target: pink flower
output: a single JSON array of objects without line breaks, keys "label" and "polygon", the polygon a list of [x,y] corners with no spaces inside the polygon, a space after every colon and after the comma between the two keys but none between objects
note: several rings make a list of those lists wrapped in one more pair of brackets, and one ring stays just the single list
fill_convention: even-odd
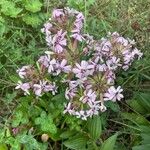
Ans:
[{"label": "pink flower", "polygon": [[63,32],[62,28],[61,30],[57,32],[57,34],[53,37],[53,41],[51,42],[53,42],[53,46],[54,50],[56,53],[60,53],[63,52],[64,48],[67,44],[67,40],[66,40],[65,36],[67,32]]},{"label": "pink flower", "polygon": [[114,79],[115,81],[116,77],[115,73],[111,70],[107,70],[106,73],[107,84],[114,84]]},{"label": "pink flower", "polygon": [[63,11],[63,9],[54,9],[52,13],[52,18],[57,20],[59,18],[65,15]]},{"label": "pink flower", "polygon": [[50,90],[51,91],[54,96],[58,91],[57,92],[58,87],[57,87],[55,82],[54,81],[51,85]]},{"label": "pink flower", "polygon": [[22,68],[17,70],[18,75],[19,73],[20,78],[24,79],[27,75],[27,71],[32,67],[30,66],[23,66]]},{"label": "pink flower", "polygon": [[15,88],[15,89],[19,89],[23,90],[25,95],[28,95],[26,94],[30,95],[29,90],[30,88],[30,84],[28,83],[23,83],[20,81],[18,81],[18,83],[16,87]]},{"label": "pink flower", "polygon": [[14,135],[18,134],[19,130],[19,128],[14,128],[13,127],[12,132]]},{"label": "pink flower", "polygon": [[89,91],[84,91],[84,97],[83,95],[80,99],[81,102],[82,100],[82,103],[93,102],[95,102],[96,98],[96,95],[94,91],[92,91],[92,89],[87,90]]},{"label": "pink flower", "polygon": [[77,88],[67,88],[65,92],[65,98],[69,100],[72,99],[74,98],[72,97],[75,97],[77,92]]},{"label": "pink flower", "polygon": [[36,96],[42,96],[42,87],[41,83],[39,84],[34,84],[33,87],[34,92]]},{"label": "pink flower", "polygon": [[127,46],[129,44],[128,40],[120,36],[121,37],[119,37],[115,39],[117,43],[119,43],[123,45],[123,46]]},{"label": "pink flower", "polygon": [[71,66],[69,65],[67,65],[67,61],[68,60],[64,59],[59,63],[58,62],[56,66],[57,70],[56,73],[57,71],[57,75],[62,72],[69,73],[71,70]]},{"label": "pink flower", "polygon": [[45,27],[41,29],[42,33],[45,33],[47,35],[51,34],[50,29],[52,28],[52,24],[48,22],[49,23],[45,23],[44,26]]},{"label": "pink flower", "polygon": [[55,71],[57,63],[55,58],[53,58],[49,63],[48,69],[48,73],[53,73]]},{"label": "pink flower", "polygon": [[34,92],[36,96],[42,96],[43,92],[47,92],[51,91],[54,96],[57,91],[57,88],[55,83],[53,82],[54,83],[49,83],[46,81],[42,81],[40,80],[39,84],[34,84],[33,87]]},{"label": "pink flower", "polygon": [[118,62],[120,62],[120,58],[118,58],[114,56],[112,58],[106,61],[106,63],[109,69],[111,70],[115,70],[120,66],[122,65]]},{"label": "pink flower", "polygon": [[94,71],[94,65],[90,64],[86,61],[82,60],[84,61],[81,61],[81,64],[76,63],[76,67],[74,68],[73,69],[73,73],[77,74],[76,75],[76,77],[81,78],[79,79],[89,76],[87,75],[92,75]]},{"label": "pink flower", "polygon": [[40,30],[44,33],[45,33],[46,37],[46,39],[47,45],[51,47],[52,45],[52,37],[50,29],[52,28],[52,24],[48,22],[49,23],[45,23],[44,26],[45,27]]},{"label": "pink flower", "polygon": [[101,72],[103,72],[107,70],[107,68],[106,64],[98,64],[97,66],[97,70]]},{"label": "pink flower", "polygon": [[70,36],[77,40],[81,42],[83,41],[81,40],[85,40],[84,39],[80,33],[76,32],[77,33],[74,33]]},{"label": "pink flower", "polygon": [[83,20],[85,19],[83,13],[79,12],[81,13],[78,13],[77,17],[76,15],[77,20],[85,21]]},{"label": "pink flower", "polygon": [[47,68],[49,66],[50,58],[49,57],[45,55],[46,56],[41,56],[38,61],[38,62]]},{"label": "pink flower", "polygon": [[107,55],[108,55],[111,49],[112,49],[112,45],[110,41],[106,39],[102,39],[101,47],[99,51],[101,51],[102,54]]},{"label": "pink flower", "polygon": [[125,50],[122,54],[123,54],[123,58],[124,64],[129,64],[133,61],[134,57],[134,56],[129,50]]},{"label": "pink flower", "polygon": [[68,112],[70,115],[76,114],[74,113],[76,112],[72,109],[71,102],[67,103],[69,104],[65,104],[65,110],[63,112],[64,114]]},{"label": "pink flower", "polygon": [[81,42],[83,42],[81,41],[85,39],[84,38],[81,34],[81,30],[83,26],[84,17],[82,13],[78,13],[78,16],[77,14],[76,19],[74,23],[74,29],[70,32],[74,33],[69,37],[72,37],[77,40]]},{"label": "pink flower", "polygon": [[105,101],[112,100],[114,103],[116,100],[120,101],[124,96],[120,93],[124,90],[120,88],[122,87],[118,86],[116,90],[114,86],[111,86],[108,90],[108,92],[104,94],[104,99]]},{"label": "pink flower", "polygon": [[142,53],[136,48],[132,51],[132,55],[135,56],[133,57],[138,56],[138,60],[139,59],[143,56],[143,53]]}]

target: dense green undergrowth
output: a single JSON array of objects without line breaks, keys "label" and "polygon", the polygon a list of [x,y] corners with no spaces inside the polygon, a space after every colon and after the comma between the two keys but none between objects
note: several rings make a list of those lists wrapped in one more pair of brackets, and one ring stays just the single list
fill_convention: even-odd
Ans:
[{"label": "dense green undergrowth", "polygon": [[[75,0],[62,1],[52,0],[1,0],[0,3],[0,85],[0,150],[8,150],[6,149],[18,150],[22,149],[27,150],[41,150],[48,149],[53,150],[74,149],[78,150],[82,149],[93,150],[121,150],[119,149],[126,150],[149,150],[150,146],[149,142],[150,138],[150,65],[149,43],[150,37],[150,13],[148,0],[136,0],[132,1],[126,0]],[[61,7],[68,6],[74,8],[83,12],[86,17],[86,24],[84,29],[97,38],[105,36],[107,32],[112,31],[110,32],[116,31],[120,33],[124,36],[136,40],[137,46],[144,54],[142,59],[134,63],[128,72],[122,72],[118,79],[116,84],[123,85],[125,98],[117,104],[112,102],[108,103],[109,110],[104,113],[85,122],[69,116],[62,117],[63,105],[65,99],[62,94],[53,97],[52,95],[45,95],[42,101],[36,99],[32,95],[27,98],[20,93],[18,94],[14,89],[18,80],[18,77],[16,71],[19,67],[26,64],[35,64],[35,60],[47,49],[44,38],[40,30],[42,28],[43,24],[49,17],[52,9],[58,7],[63,8]]]}]

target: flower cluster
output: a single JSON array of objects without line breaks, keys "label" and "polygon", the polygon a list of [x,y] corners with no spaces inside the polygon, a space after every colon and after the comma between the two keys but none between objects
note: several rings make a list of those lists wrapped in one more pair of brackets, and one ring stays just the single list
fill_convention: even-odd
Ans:
[{"label": "flower cluster", "polygon": [[38,74],[33,67],[29,66],[23,66],[22,68],[17,70],[18,74],[19,74],[20,78],[24,79],[25,81],[23,84],[22,81],[18,81],[18,83],[16,87],[16,89],[20,89],[25,92],[23,93],[26,95],[30,95],[30,91],[32,90],[36,96],[42,96],[43,93],[51,91],[54,96],[56,92],[57,94],[57,87],[55,83],[56,82],[52,82],[44,80],[42,76],[41,79],[38,78],[43,75],[42,74]]},{"label": "flower cluster", "polygon": [[[24,94],[30,94],[31,90],[37,96],[42,96],[46,92],[52,92],[53,95],[58,92],[59,86],[57,85],[63,84],[66,90],[65,91],[66,102],[65,107],[64,114],[68,113],[69,114],[85,120],[89,117],[96,115],[100,112],[106,111],[105,102],[109,100],[114,102],[119,101],[123,98],[123,89],[119,86],[115,88],[116,73],[118,69],[122,69],[126,71],[131,65],[133,61],[137,58],[141,58],[142,54],[135,46],[135,42],[125,38],[120,35],[116,32],[112,33],[108,33],[107,37],[100,40],[94,40],[93,37],[88,34],[83,34],[84,16],[82,13],[73,9],[65,8],[63,9],[55,9],[52,13],[52,18],[50,18],[48,22],[44,24],[44,28],[42,30],[46,37],[46,41],[49,48],[49,50],[45,52],[45,55],[41,56],[37,62],[39,66],[37,70],[31,66],[24,66],[20,69],[16,70],[21,78],[27,81],[23,83],[19,81],[16,89],[20,89],[24,91]],[[57,78],[57,84],[55,79]],[[60,77],[58,81],[58,77]]]}]

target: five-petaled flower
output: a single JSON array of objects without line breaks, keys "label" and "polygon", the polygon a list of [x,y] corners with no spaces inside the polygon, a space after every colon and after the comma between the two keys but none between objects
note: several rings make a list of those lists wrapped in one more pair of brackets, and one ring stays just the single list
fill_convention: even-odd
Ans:
[{"label": "five-petaled flower", "polygon": [[112,100],[114,103],[116,100],[120,101],[124,96],[120,93],[124,90],[119,86],[118,85],[117,89],[113,86],[112,86],[107,90],[109,91],[104,94],[104,99],[105,101],[110,100]]}]

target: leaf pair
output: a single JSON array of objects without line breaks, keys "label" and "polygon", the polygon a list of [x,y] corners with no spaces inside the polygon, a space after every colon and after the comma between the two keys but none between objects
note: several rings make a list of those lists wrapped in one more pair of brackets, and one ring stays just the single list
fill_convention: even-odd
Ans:
[{"label": "leaf pair", "polygon": [[[118,133],[115,134],[102,143],[100,147],[97,146],[96,143],[97,140],[101,138],[100,137],[102,132],[102,127],[101,120],[100,116],[94,116],[94,117],[89,119],[87,125],[88,132],[89,136],[83,133],[79,133],[78,135],[74,136],[68,140],[64,142],[64,145],[69,148],[71,149],[78,150],[80,149],[81,150],[112,150],[114,149],[115,144],[118,134]],[[70,133],[69,135],[71,135]],[[63,136],[64,138],[64,135]]]}]

